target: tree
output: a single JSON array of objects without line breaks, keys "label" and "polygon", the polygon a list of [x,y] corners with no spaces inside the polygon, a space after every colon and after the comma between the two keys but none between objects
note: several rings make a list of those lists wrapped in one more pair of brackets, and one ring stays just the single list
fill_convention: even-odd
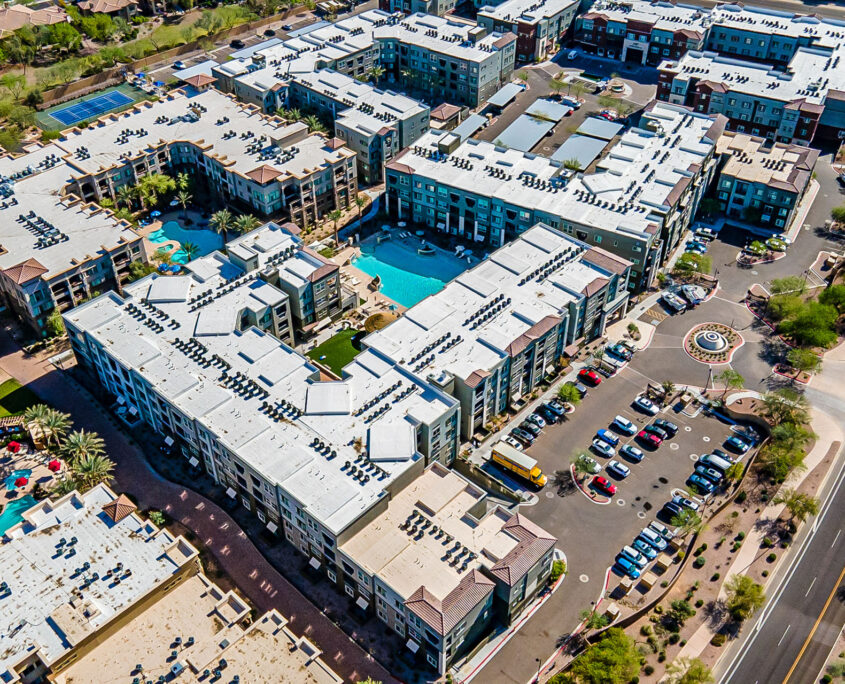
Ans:
[{"label": "tree", "polygon": [[210,218],[209,223],[213,230],[224,237],[224,241],[228,231],[234,226],[234,217],[228,210],[224,209],[214,213]]},{"label": "tree", "polygon": [[563,384],[558,388],[557,397],[564,402],[576,406],[579,404],[582,398],[580,393],[574,384],[568,382]]},{"label": "tree", "polygon": [[759,458],[760,472],[776,482],[783,482],[794,470],[802,470],[806,468],[804,462],[805,454],[803,449],[778,444],[774,442],[767,445],[761,450]]},{"label": "tree", "polygon": [[127,209],[131,209],[134,200],[137,195],[135,188],[129,185],[126,185],[119,187],[116,193],[116,205],[124,205]]},{"label": "tree", "polygon": [[667,379],[661,385],[661,386],[667,397],[673,395],[676,389],[675,385],[671,381]]},{"label": "tree", "polygon": [[42,403],[29,406],[24,412],[24,422],[27,424],[33,424],[43,431],[44,424],[51,409],[47,404]]},{"label": "tree", "polygon": [[71,464],[71,470],[73,474],[73,478],[81,487],[83,491],[87,490],[101,483],[108,484],[113,480],[112,474],[115,464],[108,458],[102,455],[89,453],[74,460]]},{"label": "tree", "polygon": [[740,481],[744,472],[744,464],[740,461],[731,464],[725,472],[724,477],[725,484],[729,483],[732,484]]},{"label": "tree", "polygon": [[772,442],[778,446],[793,449],[800,449],[817,436],[811,430],[801,425],[790,422],[782,422],[771,429]]},{"label": "tree", "polygon": [[664,681],[668,684],[712,684],[715,680],[710,670],[699,658],[679,657],[667,668],[667,677]]},{"label": "tree", "polygon": [[845,205],[834,207],[831,211],[831,218],[838,223],[842,223],[845,222]]},{"label": "tree", "polygon": [[809,373],[816,372],[821,367],[822,359],[817,354],[808,349],[794,348],[787,353],[787,359],[789,363],[796,372],[794,377],[797,378],[801,372],[805,372]]},{"label": "tree", "polygon": [[129,271],[129,281],[133,282],[151,273],[155,272],[155,268],[151,265],[137,260],[129,263],[128,269]]},{"label": "tree", "polygon": [[638,671],[641,664],[641,657],[633,640],[618,628],[610,628],[603,633],[603,638],[576,659],[569,670],[573,680],[582,684],[628,684]]},{"label": "tree", "polygon": [[99,456],[104,454],[105,450],[105,441],[95,432],[87,432],[83,429],[70,433],[65,440],[62,449],[65,454],[74,461],[88,456]]},{"label": "tree", "polygon": [[74,478],[70,475],[67,474],[60,479],[50,488],[49,492],[51,497],[60,497],[78,489],[78,484]]},{"label": "tree", "polygon": [[321,120],[317,116],[312,114],[305,117],[303,121],[308,127],[310,132],[314,132],[323,133],[327,131],[326,127]]},{"label": "tree", "polygon": [[775,425],[785,422],[797,424],[807,423],[809,416],[808,410],[810,404],[804,395],[789,387],[783,387],[766,393],[762,396],[763,412]]},{"label": "tree", "polygon": [[192,201],[192,195],[184,189],[182,189],[177,192],[176,197],[177,200],[182,207],[182,212],[183,220],[187,217],[187,205]]},{"label": "tree", "polygon": [[722,383],[724,386],[722,397],[723,400],[729,390],[742,388],[744,385],[744,378],[740,373],[730,368],[727,368],[715,377],[716,382]]},{"label": "tree", "polygon": [[187,173],[181,172],[176,175],[176,186],[179,191],[187,191],[190,186],[190,178]]},{"label": "tree", "polygon": [[40,427],[48,445],[52,442],[58,447],[62,438],[65,436],[72,423],[70,414],[63,413],[55,409],[49,409]]},{"label": "tree", "polygon": [[176,186],[175,180],[166,174],[158,173],[154,173],[141,178],[137,186],[138,196],[145,208],[155,206],[161,196],[173,191]]},{"label": "tree", "polygon": [[354,201],[358,211],[358,224],[359,230],[362,226],[362,214],[363,208],[366,204],[366,198],[360,194],[355,197]]},{"label": "tree", "polygon": [[798,519],[803,522],[810,515],[814,516],[818,514],[819,508],[819,500],[805,493],[789,488],[785,488],[774,498],[773,502],[777,504],[782,503],[789,511],[791,515],[790,520]]},{"label": "tree", "polygon": [[718,199],[706,197],[701,200],[699,207],[703,216],[711,216],[717,214],[721,211],[721,205]]},{"label": "tree", "polygon": [[767,301],[766,309],[769,317],[776,321],[778,321],[795,315],[800,311],[803,306],[803,301],[800,296],[793,294],[781,294],[770,297]]},{"label": "tree", "polygon": [[806,283],[805,279],[799,276],[792,275],[781,278],[771,280],[769,290],[772,295],[791,293],[803,294],[806,288]]},{"label": "tree", "polygon": [[579,160],[575,158],[564,160],[563,164],[564,168],[568,170],[577,171],[581,170],[581,164]]},{"label": "tree", "polygon": [[673,600],[670,605],[670,609],[664,613],[664,622],[675,631],[679,631],[684,625],[687,619],[691,618],[696,614],[696,610],[685,600]]},{"label": "tree", "polygon": [[234,224],[234,229],[241,234],[246,234],[257,228],[261,225],[259,220],[251,214],[242,214],[235,219]]},{"label": "tree", "polygon": [[839,314],[845,313],[845,285],[837,284],[839,285],[830,285],[819,294],[818,300],[823,304],[833,306]]},{"label": "tree", "polygon": [[22,74],[6,73],[0,79],[0,86],[1,86],[10,92],[14,100],[18,100],[26,85],[26,79]]},{"label": "tree", "polygon": [[368,79],[371,80],[377,84],[385,72],[385,68],[379,65],[374,65],[368,69],[367,74]]},{"label": "tree", "polygon": [[576,452],[576,456],[573,462],[573,467],[577,476],[583,481],[591,472],[591,468],[593,467],[594,459],[585,451]]},{"label": "tree", "polygon": [[580,614],[581,621],[585,623],[584,626],[586,630],[597,630],[606,627],[609,623],[607,616],[600,614],[595,610],[584,609]]},{"label": "tree", "polygon": [[45,329],[49,337],[59,337],[65,334],[65,326],[59,309],[55,307],[48,316],[45,322]]},{"label": "tree", "polygon": [[557,96],[559,96],[561,92],[567,85],[565,81],[561,79],[560,74],[550,80],[549,84],[550,90]]},{"label": "tree", "polygon": [[763,242],[758,240],[754,240],[749,244],[747,248],[752,254],[757,255],[763,255],[766,251],[766,246]]},{"label": "tree", "polygon": [[681,537],[686,537],[690,532],[699,533],[704,527],[704,522],[697,512],[687,508],[683,508],[683,510],[671,519],[671,524],[677,528]]},{"label": "tree", "polygon": [[777,327],[777,333],[789,336],[797,345],[828,348],[837,340],[836,325],[839,316],[837,310],[832,306],[815,301],[805,303],[792,315],[781,321]]},{"label": "tree", "polygon": [[342,217],[343,213],[340,209],[335,209],[328,213],[328,219],[333,222],[334,233],[334,237],[335,245],[339,247],[338,223]]},{"label": "tree", "polygon": [[705,254],[700,254],[688,252],[680,256],[676,262],[674,267],[674,271],[680,273],[689,273],[693,272],[705,274],[709,274],[712,269],[712,258]]},{"label": "tree", "polygon": [[185,252],[188,263],[198,256],[200,252],[200,249],[197,244],[190,242],[182,243],[181,249]]},{"label": "tree", "polygon": [[746,575],[735,574],[730,577],[725,586],[728,612],[736,622],[741,622],[749,617],[764,604],[766,598],[762,586]]}]

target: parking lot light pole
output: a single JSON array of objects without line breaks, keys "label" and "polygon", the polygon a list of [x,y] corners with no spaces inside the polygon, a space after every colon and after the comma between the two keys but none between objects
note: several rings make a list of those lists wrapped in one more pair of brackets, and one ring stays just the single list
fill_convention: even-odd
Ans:
[{"label": "parking lot light pole", "polygon": [[540,676],[540,672],[542,665],[541,659],[539,658],[535,658],[535,662],[537,663],[537,673],[535,678],[535,682],[539,683]]}]

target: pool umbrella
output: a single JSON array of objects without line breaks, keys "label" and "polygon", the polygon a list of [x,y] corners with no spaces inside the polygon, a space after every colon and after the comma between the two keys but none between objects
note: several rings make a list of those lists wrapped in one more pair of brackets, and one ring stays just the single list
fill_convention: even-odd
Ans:
[{"label": "pool umbrella", "polygon": [[24,477],[20,477],[16,479],[14,483],[15,487],[23,487],[27,485],[28,483],[28,478]]},{"label": "pool umbrella", "polygon": [[171,200],[170,205],[170,206],[174,207],[180,204],[179,200],[173,199],[175,200]]},{"label": "pool umbrella", "polygon": [[155,218],[161,216],[161,212],[157,210],[150,212],[150,216]]},{"label": "pool umbrella", "polygon": [[61,463],[58,459],[54,459],[49,462],[47,467],[51,472],[56,473],[61,470]]},{"label": "pool umbrella", "polygon": [[174,264],[170,266],[170,271],[173,273],[177,273],[181,270],[181,266],[177,264]]},{"label": "pool umbrella", "polygon": [[21,445],[16,441],[10,441],[7,446],[7,450],[11,452],[12,453],[18,453],[20,449]]},{"label": "pool umbrella", "polygon": [[143,72],[140,72],[135,75],[139,78],[143,78],[147,75]]},{"label": "pool umbrella", "polygon": [[161,81],[155,81],[154,84],[154,86],[159,87],[164,87],[165,85],[165,83]]},{"label": "pool umbrella", "polygon": [[163,273],[167,271],[168,269],[168,265],[163,263],[159,265],[158,270],[158,271]]}]

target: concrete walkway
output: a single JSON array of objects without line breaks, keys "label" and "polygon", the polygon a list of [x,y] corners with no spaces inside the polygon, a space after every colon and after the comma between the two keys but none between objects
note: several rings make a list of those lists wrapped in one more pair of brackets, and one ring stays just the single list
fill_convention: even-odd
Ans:
[{"label": "concrete walkway", "polygon": [[357,681],[369,677],[386,682],[395,682],[388,672],[335,625],[314,605],[273,568],[242,530],[226,512],[198,493],[164,479],[151,469],[142,451],[122,432],[94,399],[63,372],[55,370],[47,361],[25,356],[5,333],[0,336],[0,368],[30,387],[46,402],[61,410],[72,414],[74,427],[98,432],[107,444],[107,451],[116,462],[115,489],[133,494],[142,509],[153,508],[160,509],[193,531],[243,593],[262,612],[274,608],[288,618],[295,633],[307,635],[324,653],[324,660],[346,680]]}]

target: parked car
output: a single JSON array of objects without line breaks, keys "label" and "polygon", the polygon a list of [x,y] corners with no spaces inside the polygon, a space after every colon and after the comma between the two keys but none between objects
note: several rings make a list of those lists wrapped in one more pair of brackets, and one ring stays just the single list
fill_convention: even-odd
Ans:
[{"label": "parked car", "polygon": [[685,252],[689,253],[702,254],[707,253],[707,247],[700,243],[692,242],[688,242],[685,246]]},{"label": "parked car", "polygon": [[614,433],[607,429],[602,428],[597,431],[597,438],[615,447],[619,444],[619,439]]},{"label": "parked car", "polygon": [[519,451],[522,451],[524,448],[523,443],[514,436],[512,435],[508,435],[504,438],[504,442],[508,444]]},{"label": "parked car", "polygon": [[587,467],[589,473],[594,475],[599,473],[601,470],[601,465],[594,459],[590,457],[585,455],[583,460]]},{"label": "parked car", "polygon": [[181,60],[177,60],[172,64],[172,68],[175,70],[182,70],[186,68],[186,66],[185,62]]},{"label": "parked car", "polygon": [[664,292],[662,295],[662,300],[666,306],[675,312],[679,312],[683,311],[687,308],[687,304],[683,299],[672,293],[668,292]]},{"label": "parked car", "polygon": [[706,495],[712,493],[715,489],[715,485],[709,480],[694,472],[687,480],[687,484],[694,489],[701,495]]},{"label": "parked car", "polygon": [[681,296],[694,307],[701,303],[706,295],[705,291],[700,287],[687,284],[682,286],[680,290]]},{"label": "parked car", "polygon": [[579,109],[582,105],[582,102],[576,98],[571,96],[565,96],[561,98],[561,103],[570,107],[575,110]]},{"label": "parked car", "polygon": [[542,430],[539,426],[529,420],[525,420],[518,426],[523,430],[531,433],[535,437],[539,436]]},{"label": "parked car", "polygon": [[675,537],[675,532],[664,525],[658,521],[652,521],[649,526],[664,538],[668,541]]},{"label": "parked car", "polygon": [[559,419],[563,417],[566,412],[564,406],[556,400],[554,399],[547,402],[542,405],[546,410],[552,413]]},{"label": "parked car", "polygon": [[747,452],[750,446],[747,442],[736,436],[730,436],[724,441],[725,446],[738,453],[743,454]]},{"label": "parked car", "polygon": [[627,435],[634,435],[637,431],[637,426],[631,421],[620,415],[617,415],[614,419],[612,425],[613,427]]},{"label": "parked car", "polygon": [[659,411],[659,407],[647,398],[642,396],[638,396],[633,403],[635,407],[650,415],[656,415]]},{"label": "parked car", "polygon": [[527,418],[527,420],[533,423],[542,429],[542,428],[546,427],[546,421],[537,413],[535,412],[530,414]]},{"label": "parked car", "polygon": [[722,473],[715,469],[702,464],[697,464],[695,467],[695,471],[698,475],[707,479],[716,484],[720,483],[723,478]]},{"label": "parked car", "polygon": [[239,50],[244,48],[245,47],[245,43],[243,41],[239,39],[235,39],[230,42],[231,47]]},{"label": "parked car", "polygon": [[638,536],[646,542],[658,550],[661,551],[665,550],[667,546],[667,542],[658,534],[646,526]]},{"label": "parked car", "polygon": [[630,361],[633,356],[633,353],[623,345],[617,343],[607,348],[608,352],[626,361]]},{"label": "parked car", "polygon": [[690,499],[683,497],[679,495],[674,495],[671,502],[679,504],[694,511],[698,511],[699,507],[698,503]]},{"label": "parked car", "polygon": [[786,252],[787,248],[787,243],[783,240],[776,237],[772,237],[767,240],[765,244],[770,249],[774,251],[781,252]]},{"label": "parked car", "polygon": [[573,60],[577,58],[578,54],[577,50],[572,50],[567,53],[567,56],[568,60]]},{"label": "parked car", "polygon": [[645,431],[647,430],[643,430],[638,433],[637,438],[642,442],[648,446],[653,448],[657,448],[661,445],[663,440],[657,435],[651,432]]},{"label": "parked car", "polygon": [[630,460],[636,462],[642,461],[644,457],[644,452],[632,444],[625,444],[620,449],[620,454]]},{"label": "parked car", "polygon": [[530,446],[534,442],[535,438],[533,434],[522,429],[517,426],[510,431],[510,435],[523,442],[526,446]]},{"label": "parked car", "polygon": [[613,447],[600,439],[594,439],[592,442],[592,446],[599,454],[607,457],[611,457],[615,455],[615,451]]},{"label": "parked car", "polygon": [[714,448],[712,454],[731,463],[735,461],[735,457],[718,448]]},{"label": "parked car", "polygon": [[653,425],[658,427],[668,434],[670,436],[675,436],[679,429],[677,425],[666,419],[658,418],[653,421]]},{"label": "parked car", "polygon": [[630,473],[630,468],[617,460],[611,460],[606,467],[607,471],[620,479],[626,478]]},{"label": "parked car", "polygon": [[595,386],[599,385],[602,381],[601,378],[596,371],[592,370],[584,369],[577,374],[579,379]]},{"label": "parked car", "polygon": [[608,495],[614,495],[617,491],[617,487],[606,478],[601,476],[594,476],[591,483],[593,487]]},{"label": "parked car", "polygon": [[579,382],[574,382],[574,386],[576,389],[580,394],[582,398],[588,394],[588,388],[583,384]]},{"label": "parked car", "polygon": [[553,424],[557,423],[560,418],[560,415],[545,405],[540,405],[537,409],[536,413],[537,413],[545,420],[547,424]]},{"label": "parked car", "polygon": [[619,555],[632,562],[641,569],[645,568],[649,562],[645,555],[630,546],[627,545],[622,548]]},{"label": "parked car", "polygon": [[695,230],[695,234],[698,239],[707,240],[711,240],[715,239],[717,235],[711,228],[701,227]]},{"label": "parked car", "polygon": [[282,26],[282,30],[286,31],[290,31],[293,29],[292,25],[286,24]]},{"label": "parked car", "polygon": [[640,574],[639,570],[633,562],[623,557],[618,557],[611,569],[616,574],[622,576],[627,576],[632,579],[636,579],[640,577]]},{"label": "parked car", "polygon": [[654,560],[657,556],[657,552],[654,547],[651,546],[641,539],[637,538],[632,542],[632,546],[643,555],[650,560]]},{"label": "parked car", "polygon": [[679,504],[672,501],[666,502],[663,507],[663,511],[670,520],[675,517],[679,515],[683,511],[683,507]]},{"label": "parked car", "polygon": [[662,440],[665,440],[669,438],[669,434],[664,429],[659,426],[655,424],[652,424],[645,426],[644,431],[648,432],[657,436]]}]

